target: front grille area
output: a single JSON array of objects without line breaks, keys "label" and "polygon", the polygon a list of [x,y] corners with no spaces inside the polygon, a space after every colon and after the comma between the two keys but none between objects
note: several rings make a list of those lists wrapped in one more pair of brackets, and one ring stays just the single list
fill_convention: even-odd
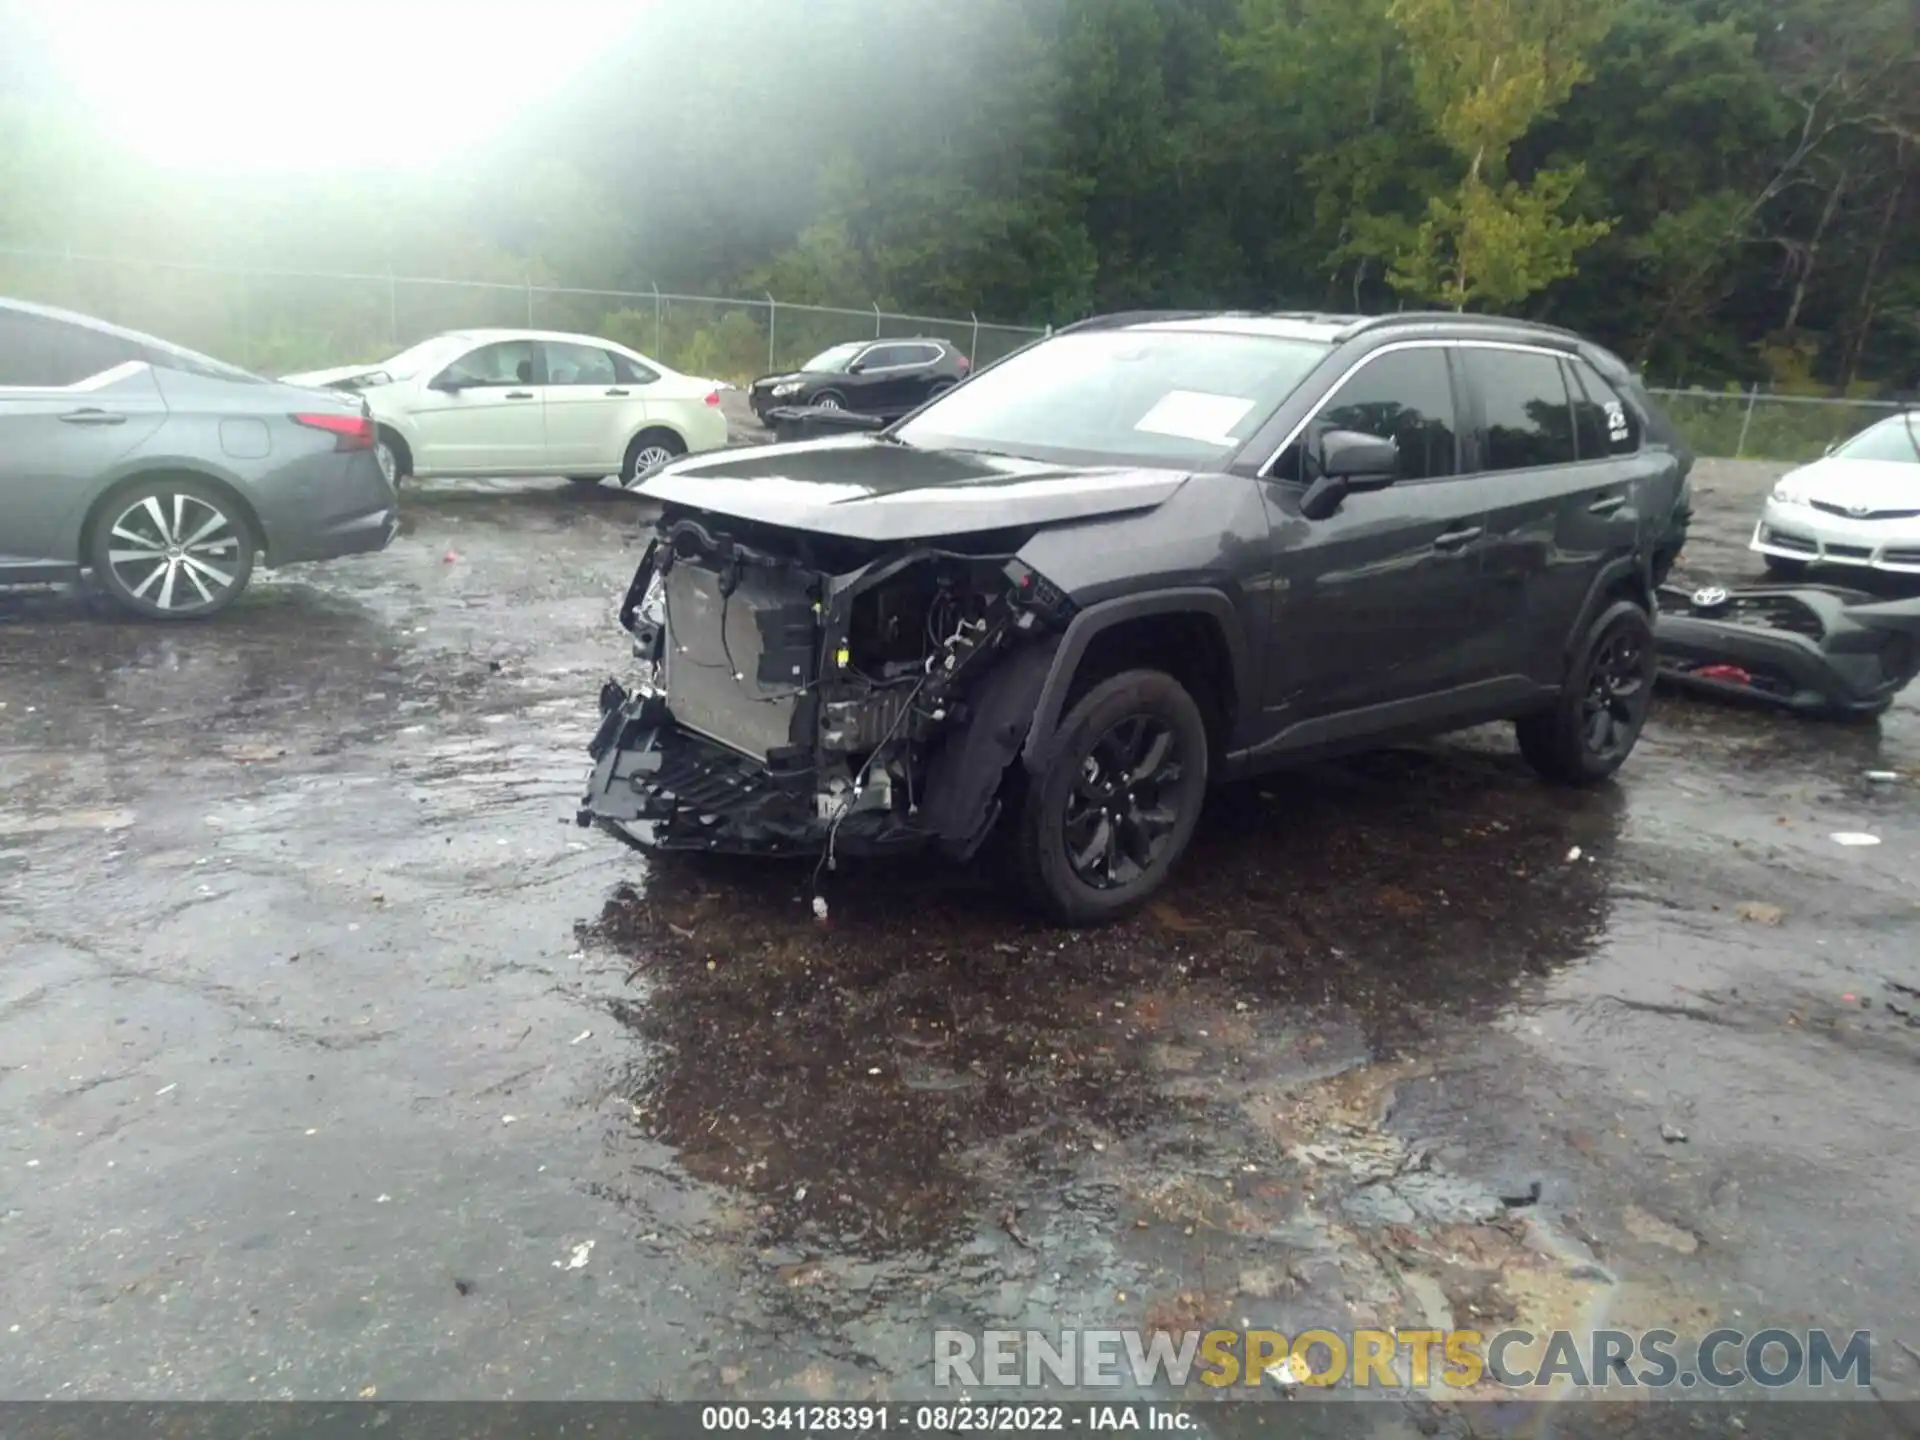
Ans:
[{"label": "front grille area", "polygon": [[1872,547],[1868,546],[1829,543],[1825,548],[1826,556],[1855,559],[1870,559],[1872,555]]},{"label": "front grille area", "polygon": [[1862,520],[1885,520],[1908,519],[1920,517],[1920,509],[1878,509],[1860,513],[1841,505],[1817,500],[1810,502],[1812,508],[1833,515]]},{"label": "front grille area", "polygon": [[1815,555],[1818,551],[1816,543],[1810,539],[1775,529],[1768,529],[1763,537],[1763,542],[1781,549]]},{"label": "front grille area", "polygon": [[789,745],[799,694],[812,680],[813,661],[803,645],[788,649],[788,620],[797,614],[803,627],[811,624],[811,602],[802,584],[788,573],[760,567],[746,567],[732,593],[723,595],[720,574],[690,563],[676,564],[666,576],[665,684],[669,708],[677,724],[758,760]]}]

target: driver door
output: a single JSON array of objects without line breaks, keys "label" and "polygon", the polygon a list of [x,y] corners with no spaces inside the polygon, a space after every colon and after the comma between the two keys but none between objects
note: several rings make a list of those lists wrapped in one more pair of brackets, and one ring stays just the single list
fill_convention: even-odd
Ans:
[{"label": "driver door", "polygon": [[[1480,598],[1485,500],[1480,481],[1462,475],[1460,407],[1449,351],[1437,345],[1378,351],[1348,373],[1264,481],[1277,554],[1266,705],[1281,731],[1302,722],[1349,715],[1357,733],[1416,721],[1427,710],[1445,707],[1447,691],[1486,677]],[[1334,429],[1394,439],[1400,452],[1396,480],[1387,488],[1348,495],[1333,515],[1314,521],[1300,515],[1299,500],[1317,474],[1318,439]]]},{"label": "driver door", "polygon": [[[542,473],[546,463],[545,424],[541,387],[544,376],[538,344],[529,340],[506,340],[480,346],[457,359],[428,381],[413,406],[415,469],[423,475],[521,475]],[[440,388],[451,379],[455,388]]]}]

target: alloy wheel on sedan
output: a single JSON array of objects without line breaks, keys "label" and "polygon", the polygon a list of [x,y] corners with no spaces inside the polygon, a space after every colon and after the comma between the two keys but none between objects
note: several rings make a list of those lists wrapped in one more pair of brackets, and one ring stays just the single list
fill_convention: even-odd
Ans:
[{"label": "alloy wheel on sedan", "polygon": [[224,608],[247,587],[254,561],[254,546],[245,521],[232,512],[232,505],[210,487],[183,481],[152,483],[123,497],[111,508],[94,542],[95,573],[111,594],[127,608],[154,618],[200,618]]},{"label": "alloy wheel on sedan", "polygon": [[389,485],[398,486],[400,477],[397,457],[391,445],[386,440],[377,440],[375,447],[375,457],[381,471]]}]

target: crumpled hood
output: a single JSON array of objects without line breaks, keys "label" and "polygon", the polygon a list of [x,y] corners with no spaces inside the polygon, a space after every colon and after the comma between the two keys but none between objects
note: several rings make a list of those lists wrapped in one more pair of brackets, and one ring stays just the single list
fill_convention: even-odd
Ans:
[{"label": "crumpled hood", "polygon": [[1787,478],[1804,491],[1807,499],[1847,507],[1864,507],[1870,511],[1905,510],[1920,511],[1920,463],[1828,457],[1792,472]]},{"label": "crumpled hood", "polygon": [[282,383],[311,388],[330,388],[341,387],[347,382],[371,379],[386,375],[380,364],[346,366],[289,375],[281,377]]},{"label": "crumpled hood", "polygon": [[1077,467],[966,451],[918,449],[861,435],[751,449],[676,463],[638,487],[637,493],[660,501],[777,526],[866,541],[893,542],[1060,522],[1156,508],[1187,483],[1185,472],[1124,467]]}]

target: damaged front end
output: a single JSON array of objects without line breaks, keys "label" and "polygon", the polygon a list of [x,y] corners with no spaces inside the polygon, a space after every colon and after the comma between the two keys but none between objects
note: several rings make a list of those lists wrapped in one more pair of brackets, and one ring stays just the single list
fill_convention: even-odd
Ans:
[{"label": "damaged front end", "polygon": [[1655,633],[1661,679],[1682,688],[1763,703],[1809,714],[1871,716],[1883,712],[1920,670],[1920,599],[1882,601],[1861,592],[1821,586],[1686,589],[1672,585],[1659,587]]},{"label": "damaged front end", "polygon": [[602,722],[589,748],[595,765],[577,817],[645,848],[751,854],[874,853],[934,846],[963,859],[978,848],[997,818],[1003,778],[1021,750],[1072,603],[1016,557],[1019,536],[984,534],[925,544],[882,546],[668,509],[620,607],[640,671],[632,688],[610,681],[601,693]]}]

